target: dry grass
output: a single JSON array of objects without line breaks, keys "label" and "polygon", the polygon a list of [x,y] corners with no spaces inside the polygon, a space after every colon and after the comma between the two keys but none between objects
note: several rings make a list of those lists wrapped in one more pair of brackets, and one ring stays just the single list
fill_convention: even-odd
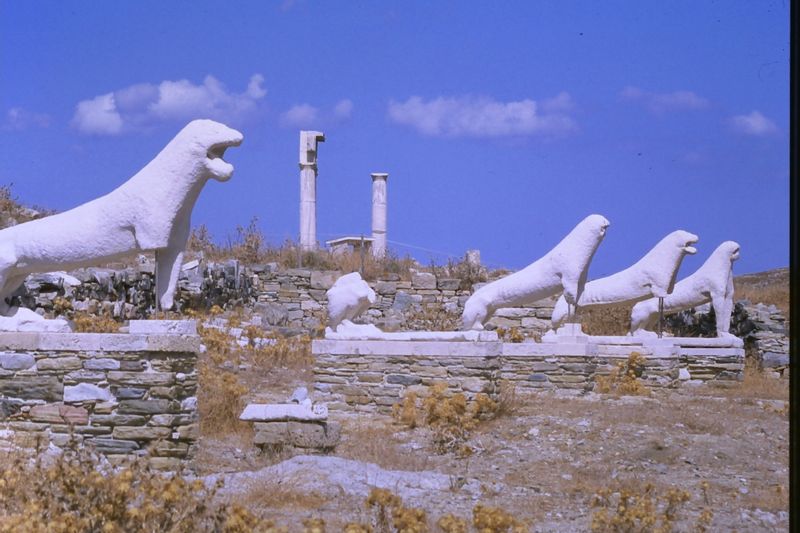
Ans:
[{"label": "dry grass", "polygon": [[786,318],[788,324],[790,317],[790,303],[789,299],[790,285],[790,273],[788,267],[765,272],[743,275],[734,278],[734,292],[736,300],[746,299],[753,303],[771,304],[776,306]]},{"label": "dry grass", "polygon": [[74,327],[76,332],[85,333],[118,333],[121,323],[108,316],[98,316],[85,313],[76,313],[73,318]]},{"label": "dry grass", "polygon": [[142,459],[123,461],[119,468],[113,470],[104,464],[99,456],[84,448],[71,447],[58,457],[40,456],[33,461],[19,452],[0,465],[0,532],[63,533],[90,531],[117,533],[133,531],[167,531],[178,533],[223,531],[228,533],[263,532],[272,524],[260,520],[239,505],[223,505],[212,503],[219,486],[206,488],[201,480],[188,481],[181,475],[166,476],[150,469]]},{"label": "dry grass", "polygon": [[424,304],[419,311],[411,314],[407,317],[406,321],[407,329],[425,331],[458,331],[462,327],[460,314],[447,311],[442,304]]},{"label": "dry grass", "polygon": [[699,394],[709,394],[728,398],[776,400],[789,400],[789,380],[770,377],[758,368],[757,363],[752,359],[747,359],[742,380],[728,387],[722,388],[707,386],[697,389]]},{"label": "dry grass", "polygon": [[335,455],[346,458],[376,464],[382,468],[390,470],[421,471],[430,469],[432,464],[428,456],[423,454],[411,453],[402,444],[395,433],[395,429],[390,422],[380,419],[367,422],[356,422],[348,424],[342,429],[343,440],[337,447]]},{"label": "dry grass", "polygon": [[295,482],[291,479],[254,480],[247,484],[244,494],[236,496],[236,501],[250,509],[261,510],[287,509],[297,512],[315,510],[326,504],[329,500],[328,496],[315,492],[310,492],[302,487],[300,483]]},{"label": "dry grass", "polygon": [[578,309],[577,317],[581,324],[583,332],[589,335],[625,335],[629,332],[630,326],[630,318],[632,306],[615,306],[611,307]]},{"label": "dry grass", "polygon": [[257,218],[253,217],[247,227],[237,227],[235,237],[223,245],[216,244],[206,227],[202,225],[193,229],[186,249],[193,253],[202,252],[206,259],[216,261],[236,259],[247,265],[270,263],[276,263],[285,268],[304,268],[316,270],[337,270],[343,272],[361,271],[364,278],[368,280],[374,280],[389,274],[395,274],[406,280],[411,280],[411,269],[420,267],[410,256],[398,257],[389,252],[384,259],[375,259],[371,253],[365,253],[363,257],[358,253],[331,254],[329,250],[305,251],[301,250],[298,244],[288,240],[278,246],[269,245],[257,225]]}]

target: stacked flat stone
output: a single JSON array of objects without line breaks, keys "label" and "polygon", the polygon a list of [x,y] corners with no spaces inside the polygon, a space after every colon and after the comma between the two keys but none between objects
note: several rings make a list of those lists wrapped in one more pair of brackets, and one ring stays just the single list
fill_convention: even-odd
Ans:
[{"label": "stacked flat stone", "polygon": [[198,434],[196,361],[201,339],[194,333],[194,323],[182,321],[160,328],[157,320],[150,324],[132,322],[130,334],[46,333],[0,333],[0,448],[35,448],[52,444],[63,448],[72,438],[82,445],[91,446],[112,460],[131,455],[146,455],[152,466],[161,469],[174,469],[194,455]]},{"label": "stacked flat stone", "polygon": [[340,424],[328,421],[327,407],[319,405],[312,407],[311,399],[305,398],[298,403],[280,404],[248,404],[239,419],[253,423],[255,432],[254,443],[259,448],[269,447],[292,448],[301,450],[305,453],[316,451],[323,452],[333,450],[340,440]]},{"label": "stacked flat stone", "polygon": [[[519,391],[545,389],[575,389],[588,392],[594,388],[597,377],[607,375],[634,352],[642,355],[644,366],[640,379],[650,388],[676,387],[688,381],[728,385],[740,380],[744,367],[744,351],[740,348],[713,346],[717,339],[688,339],[685,347],[665,339],[644,346],[628,337],[608,338],[585,342],[563,343],[524,343],[445,341],[315,340],[312,344],[314,362],[315,394],[333,410],[388,413],[407,391],[423,396],[429,386],[444,382],[451,393],[462,393],[471,400],[480,392],[496,397],[503,381],[514,385]],[[710,342],[712,346],[701,346]]]}]

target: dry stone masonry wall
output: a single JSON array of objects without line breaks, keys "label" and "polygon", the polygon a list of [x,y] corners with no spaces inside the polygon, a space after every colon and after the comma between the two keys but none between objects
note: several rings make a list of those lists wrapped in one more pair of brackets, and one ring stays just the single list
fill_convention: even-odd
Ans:
[{"label": "dry stone masonry wall", "polygon": [[155,468],[172,469],[193,456],[198,433],[196,360],[200,342],[198,335],[55,333],[0,333],[0,448],[46,448],[51,444],[62,448],[72,439],[91,446],[111,459],[132,455],[146,455]]},{"label": "dry stone masonry wall", "polygon": [[424,389],[438,382],[446,383],[451,392],[463,392],[468,399],[482,392],[491,396],[499,394],[501,383],[507,382],[522,390],[555,388],[588,391],[594,389],[597,376],[606,376],[634,351],[642,355],[644,362],[640,378],[646,386],[655,388],[712,382],[722,385],[732,384],[741,378],[744,365],[743,350],[731,348],[703,349],[691,347],[673,346],[668,349],[650,349],[644,346],[618,346],[587,344],[563,345],[559,344],[486,342],[368,341],[339,341],[322,340],[313,342],[315,393],[318,400],[325,401],[331,410],[374,411],[388,413],[407,391],[424,393]]}]

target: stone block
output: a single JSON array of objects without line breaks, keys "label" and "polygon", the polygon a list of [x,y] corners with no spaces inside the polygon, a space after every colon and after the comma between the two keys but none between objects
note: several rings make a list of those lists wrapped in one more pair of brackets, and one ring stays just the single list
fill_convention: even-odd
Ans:
[{"label": "stone block", "polygon": [[168,471],[173,472],[179,469],[181,464],[181,459],[177,457],[164,457],[158,456],[156,457],[149,457],[148,460],[149,465],[155,470],[162,471]]},{"label": "stone block", "polygon": [[456,278],[442,278],[437,280],[437,285],[438,289],[445,291],[458,291],[461,285],[461,280]]},{"label": "stone block", "polygon": [[180,457],[178,458],[186,457],[188,453],[189,447],[188,443],[160,440],[155,443],[149,448],[155,456],[160,457]]},{"label": "stone block", "polygon": [[139,449],[139,444],[134,441],[128,441],[111,438],[94,438],[89,441],[90,445],[94,446],[97,452],[104,454],[128,454]]},{"label": "stone block", "polygon": [[83,362],[83,368],[90,370],[116,370],[120,369],[120,361],[115,359],[96,357],[98,358],[93,357],[88,359]]},{"label": "stone block", "polygon": [[293,422],[289,422],[288,430],[289,434],[290,444],[300,448],[331,448],[338,444],[340,437],[340,425],[332,423],[324,424]]},{"label": "stone block", "polygon": [[147,389],[143,388],[121,387],[111,386],[112,393],[120,400],[135,399],[141,399],[144,395]]},{"label": "stone block", "polygon": [[141,440],[155,440],[169,437],[171,433],[170,429],[166,427],[134,426],[116,426],[113,430],[112,435],[115,439],[140,441]]},{"label": "stone block", "polygon": [[37,369],[40,371],[64,371],[77,370],[83,367],[81,361],[78,357],[66,357],[45,358],[37,360]]},{"label": "stone block", "polygon": [[199,424],[195,423],[177,427],[176,429],[177,437],[180,440],[189,440],[194,441],[199,438]]},{"label": "stone block", "polygon": [[121,401],[117,410],[121,414],[162,414],[178,410],[174,408],[172,401],[164,399],[156,400],[129,400]]},{"label": "stone block", "polygon": [[258,423],[254,424],[255,433],[254,442],[257,445],[274,445],[287,443],[289,439],[288,422],[271,422],[267,423]]},{"label": "stone block", "polygon": [[762,362],[764,367],[769,368],[773,368],[787,366],[789,365],[789,353],[764,352],[762,356]]},{"label": "stone block", "polygon": [[0,378],[0,395],[12,398],[17,398],[25,400],[42,400],[48,402],[60,401],[63,400],[63,386],[55,376],[19,376],[11,378]]},{"label": "stone block", "polygon": [[480,392],[488,392],[490,388],[490,383],[486,380],[478,378],[469,378],[461,380],[460,386],[465,391],[477,393]]},{"label": "stone block", "polygon": [[107,388],[103,388],[93,384],[87,383],[80,383],[74,386],[65,386],[63,393],[65,402],[100,401],[112,401],[115,399],[113,395]]},{"label": "stone block", "polygon": [[312,289],[327,290],[331,288],[335,282],[342,274],[340,271],[315,271],[317,270],[311,272],[310,279],[310,286]]},{"label": "stone block", "polygon": [[397,293],[397,285],[395,282],[383,281],[378,281],[375,286],[375,292],[381,295],[393,295]]},{"label": "stone block", "polygon": [[108,380],[112,383],[126,385],[161,386],[173,385],[175,381],[175,375],[170,372],[136,372],[114,371],[109,371],[107,375]]},{"label": "stone block", "polygon": [[386,383],[391,384],[398,384],[407,386],[420,384],[422,380],[419,376],[412,375],[394,374],[389,374],[385,376]]},{"label": "stone block", "polygon": [[311,299],[309,300],[303,300],[301,303],[301,310],[306,311],[315,311],[323,308],[316,300]]},{"label": "stone block", "polygon": [[19,353],[0,353],[0,367],[5,370],[14,371],[25,370],[32,367],[35,363],[35,358],[29,354]]},{"label": "stone block", "polygon": [[437,283],[435,275],[431,273],[425,272],[412,272],[412,287],[416,289],[437,289]]},{"label": "stone block", "polygon": [[83,425],[88,424],[89,418],[89,414],[87,410],[81,407],[76,407],[62,404],[61,403],[36,405],[31,408],[29,415],[31,420],[37,422],[45,422],[58,424],[65,423],[75,425]]}]

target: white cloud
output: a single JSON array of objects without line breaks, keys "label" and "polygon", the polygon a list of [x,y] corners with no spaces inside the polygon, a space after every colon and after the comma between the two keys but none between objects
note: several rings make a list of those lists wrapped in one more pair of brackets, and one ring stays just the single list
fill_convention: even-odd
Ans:
[{"label": "white cloud", "polygon": [[347,119],[351,116],[353,108],[353,102],[349,99],[343,99],[336,104],[333,109],[333,114],[335,118],[340,119]]},{"label": "white cloud", "polygon": [[90,100],[84,100],[77,105],[75,113],[72,120],[72,125],[82,132],[87,134],[106,135],[114,135],[118,134],[122,131],[123,121],[121,116],[117,110],[113,93],[98,96]]},{"label": "white cloud", "polygon": [[564,112],[573,105],[570,96],[566,93],[561,93],[557,97],[544,101],[540,107],[536,101],[529,99],[507,102],[499,102],[487,97],[440,97],[427,101],[415,95],[404,102],[390,102],[388,108],[389,119],[396,123],[413,127],[423,135],[446,137],[477,137],[524,136],[542,134],[561,134],[569,132],[577,128],[575,121]]},{"label": "white cloud", "polygon": [[230,93],[222,83],[211,75],[206,76],[202,84],[196,85],[187,80],[170,81],[166,80],[157,85],[145,83],[135,85],[79,102],[72,120],[72,125],[83,133],[103,135],[117,134],[165,121],[187,121],[198,118],[209,118],[223,121],[240,120],[253,113],[258,108],[258,101],[267,94],[263,86],[264,77],[255,73],[250,79],[246,89],[243,93]]},{"label": "white cloud", "polygon": [[11,107],[6,113],[5,119],[2,123],[2,129],[9,130],[23,130],[32,127],[37,127],[44,128],[49,127],[51,120],[50,116],[46,114],[31,112],[19,107]]},{"label": "white cloud", "polygon": [[777,125],[758,111],[755,110],[750,113],[745,115],[738,115],[730,118],[730,123],[734,130],[740,133],[755,136],[764,136],[777,132]]},{"label": "white cloud", "polygon": [[330,110],[324,110],[307,103],[296,104],[280,115],[280,124],[285,127],[298,128],[321,127],[326,124],[337,123],[348,120],[352,114],[354,106],[353,102],[349,99],[342,99],[335,104]]},{"label": "white cloud", "polygon": [[309,127],[317,120],[318,114],[318,109],[310,104],[300,104],[292,107],[281,115],[281,122],[284,126],[293,127]]},{"label": "white cloud", "polygon": [[566,92],[563,91],[553,98],[546,99],[541,102],[541,106],[542,110],[547,112],[570,111],[576,107],[570,95]]},{"label": "white cloud", "polygon": [[706,109],[709,105],[709,101],[702,97],[691,91],[682,90],[666,93],[658,93],[645,91],[637,87],[631,86],[627,86],[621,91],[620,96],[624,100],[640,102],[644,105],[652,112],[658,114],[662,114],[671,111],[694,110]]}]

